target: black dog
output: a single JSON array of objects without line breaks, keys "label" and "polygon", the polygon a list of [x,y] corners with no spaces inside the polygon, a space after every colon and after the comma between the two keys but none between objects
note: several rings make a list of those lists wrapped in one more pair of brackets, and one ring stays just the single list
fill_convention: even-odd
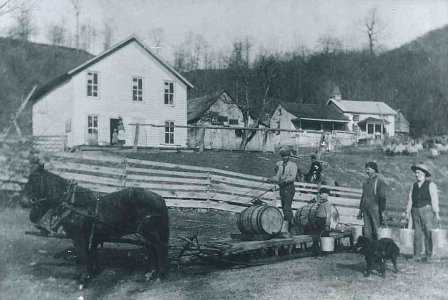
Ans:
[{"label": "black dog", "polygon": [[394,268],[394,273],[398,273],[397,264],[397,258],[400,252],[398,247],[392,239],[388,238],[383,238],[378,241],[373,241],[365,237],[360,236],[358,240],[356,247],[360,253],[364,255],[367,265],[365,275],[366,277],[370,276],[374,263],[377,263],[379,266],[381,276],[385,278],[386,270],[386,260],[391,260],[393,264]]}]

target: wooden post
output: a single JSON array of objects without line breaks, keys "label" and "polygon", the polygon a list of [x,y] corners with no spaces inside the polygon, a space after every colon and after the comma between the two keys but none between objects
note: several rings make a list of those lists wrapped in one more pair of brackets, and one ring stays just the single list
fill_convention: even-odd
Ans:
[{"label": "wooden post", "polygon": [[140,124],[138,123],[136,123],[135,133],[134,144],[133,149],[135,153],[137,150],[138,145],[139,129]]},{"label": "wooden post", "polygon": [[263,139],[262,148],[262,152],[265,153],[266,151],[266,147],[268,135],[268,131],[266,131],[268,130],[264,131]]},{"label": "wooden post", "polygon": [[203,152],[204,150],[205,133],[205,127],[202,127],[201,130],[201,134],[200,134],[201,136],[199,148],[199,152]]},{"label": "wooden post", "polygon": [[6,138],[12,126],[14,126],[18,134],[21,135],[21,131],[18,125],[17,120],[17,119],[21,113],[25,108],[27,104],[33,95],[37,87],[37,85],[35,85],[24,101],[21,104],[19,108],[16,113],[11,116],[11,122],[7,127],[6,126],[2,132],[2,136]]}]

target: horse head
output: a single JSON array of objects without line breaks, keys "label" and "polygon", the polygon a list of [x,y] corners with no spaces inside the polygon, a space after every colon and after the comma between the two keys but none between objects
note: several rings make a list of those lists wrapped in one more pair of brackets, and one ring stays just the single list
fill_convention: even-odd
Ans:
[{"label": "horse head", "polygon": [[43,169],[43,165],[39,167],[34,168],[28,178],[28,180],[22,192],[21,202],[22,206],[31,207],[30,216],[31,222],[35,223],[39,222],[48,211],[55,208],[59,205],[59,196],[54,193],[54,192],[59,184],[52,179],[56,176]]}]

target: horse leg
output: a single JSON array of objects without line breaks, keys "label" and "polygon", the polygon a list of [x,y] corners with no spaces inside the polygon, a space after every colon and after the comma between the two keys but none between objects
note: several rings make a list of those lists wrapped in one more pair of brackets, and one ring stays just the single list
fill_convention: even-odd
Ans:
[{"label": "horse leg", "polygon": [[75,250],[77,257],[77,269],[76,274],[80,285],[79,287],[80,289],[84,288],[90,279],[90,276],[88,268],[89,260],[90,260],[89,255],[90,255],[88,247],[88,239],[83,236],[79,236],[75,240]]},{"label": "horse leg", "polygon": [[149,267],[148,274],[151,274],[149,279],[164,279],[169,267],[168,260],[167,246],[162,243],[159,236],[157,232],[151,232],[144,235],[145,238],[148,243],[147,248],[149,255],[150,260],[149,263]]}]

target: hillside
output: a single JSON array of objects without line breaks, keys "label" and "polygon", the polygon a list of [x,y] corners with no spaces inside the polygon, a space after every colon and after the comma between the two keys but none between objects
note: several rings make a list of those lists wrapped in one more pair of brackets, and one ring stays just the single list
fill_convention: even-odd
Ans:
[{"label": "hillside", "polygon": [[[30,91],[34,85],[42,85],[54,78],[66,72],[76,66],[90,59],[92,55],[84,51],[63,47],[59,47],[4,38],[0,38],[0,105],[2,108],[0,111],[0,130],[8,124],[11,114],[17,110],[23,100]],[[31,134],[31,106],[29,104],[19,120],[19,124],[24,134]]]},{"label": "hillside", "polygon": [[377,56],[372,56],[367,52],[361,51],[317,53],[306,56],[297,53],[259,57],[255,61],[249,74],[242,74],[236,69],[191,71],[184,74],[197,88],[190,91],[189,97],[197,97],[217,89],[224,89],[235,97],[237,84],[242,85],[241,74],[248,78],[248,95],[255,101],[264,97],[263,83],[267,83],[262,70],[268,66],[271,78],[269,97],[285,102],[322,103],[326,101],[336,86],[340,88],[342,99],[380,101],[385,102],[395,109],[400,109],[410,122],[412,136],[419,136],[425,134],[448,134],[448,124],[447,120],[448,110],[448,26],[428,33],[412,42]]}]

